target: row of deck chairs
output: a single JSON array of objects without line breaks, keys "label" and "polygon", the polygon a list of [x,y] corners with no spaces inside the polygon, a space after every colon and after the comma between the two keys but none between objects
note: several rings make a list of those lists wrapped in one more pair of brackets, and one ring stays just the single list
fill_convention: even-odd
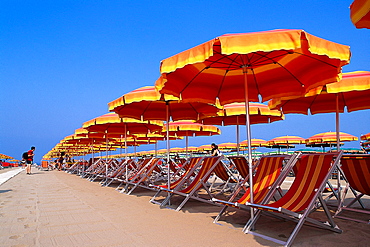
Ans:
[{"label": "row of deck chairs", "polygon": [[[100,180],[100,184],[104,186],[111,186],[115,183],[119,185],[115,188],[122,193],[131,194],[139,187],[151,190],[157,191],[150,201],[164,207],[171,207],[179,212],[191,198],[200,201],[223,207],[214,221],[216,223],[223,217],[228,210],[253,210],[254,218],[247,221],[243,231],[252,234],[271,240],[286,246],[290,246],[304,223],[339,233],[343,231],[335,224],[322,193],[329,187],[333,194],[340,202],[335,217],[349,219],[343,215],[343,211],[349,210],[355,202],[361,203],[361,196],[370,194],[370,156],[344,156],[340,153],[312,154],[303,155],[295,154],[290,156],[282,155],[263,157],[253,164],[253,203],[250,194],[248,163],[245,157],[194,157],[177,162],[171,161],[168,165],[162,158],[151,158],[138,161],[129,159],[118,161],[113,159],[109,160],[103,159],[97,160],[81,175],[91,181]],[[256,232],[257,222],[262,216],[271,216],[295,222],[296,226],[286,241],[275,239]],[[346,186],[342,193],[331,185],[328,180],[335,168],[345,178]],[[284,193],[280,186],[292,170],[295,175],[294,181],[288,190]],[[310,218],[309,215],[319,207],[323,209],[325,216],[325,222]],[[347,204],[345,199],[350,190],[355,193],[355,199]],[[178,204],[174,205],[174,197],[182,198]],[[364,212],[365,210],[356,210],[356,212]]]}]

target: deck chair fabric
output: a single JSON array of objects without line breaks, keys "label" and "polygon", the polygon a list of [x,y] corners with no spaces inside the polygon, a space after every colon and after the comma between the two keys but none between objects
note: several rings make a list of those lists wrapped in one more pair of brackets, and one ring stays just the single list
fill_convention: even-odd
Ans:
[{"label": "deck chair fabric", "polygon": [[[208,180],[215,167],[221,163],[222,156],[213,156],[211,157],[204,157],[201,161],[200,169],[192,181],[186,184],[188,180],[188,176],[185,176],[181,181],[175,188],[170,190],[163,188],[164,191],[170,192],[170,195],[162,202],[161,206],[165,206],[170,200],[173,195],[179,195],[184,197],[184,199],[176,209],[177,212],[183,207],[190,198],[205,202],[211,203],[213,204],[212,200],[212,196],[207,187],[206,183]],[[205,189],[209,198],[205,199],[206,198],[200,197],[197,192],[203,187]]]},{"label": "deck chair fabric", "polygon": [[[130,194],[138,187],[146,188],[152,190],[152,186],[149,185],[155,183],[155,175],[152,173],[156,172],[158,176],[161,172],[159,166],[162,162],[162,158],[152,158],[150,159],[146,159],[142,168],[133,176],[129,178],[125,181],[126,185],[121,191],[121,193],[127,192],[126,194]],[[132,186],[131,188],[129,187]]]},{"label": "deck chair fabric", "polygon": [[[267,196],[269,192],[280,186],[283,181],[296,162],[299,154],[295,154],[291,156],[266,156],[261,158],[256,167],[256,172],[253,178],[253,199],[254,203],[263,203],[271,199],[273,195]],[[244,181],[240,184],[240,186],[234,193],[231,197],[229,201],[225,201],[217,199],[212,199],[217,203],[225,205],[213,222],[216,223],[229,206],[239,209],[245,209],[249,210],[249,208],[243,206],[248,202],[250,202],[251,197],[250,192],[250,188],[247,189],[241,198],[234,202],[234,200],[240,192],[242,184],[247,182],[246,181],[250,178],[246,177]],[[287,164],[283,167],[284,160],[288,158],[289,157]]]},{"label": "deck chair fabric", "polygon": [[186,163],[187,165],[179,169],[183,169],[182,173],[180,173],[180,170],[177,170],[175,174],[180,174],[177,176],[173,176],[172,181],[168,187],[168,184],[158,185],[152,185],[152,187],[158,190],[156,194],[151,198],[150,202],[158,204],[162,204],[156,201],[156,197],[158,197],[162,191],[170,189],[171,190],[175,189],[184,179],[188,179],[189,180],[191,176],[196,175],[196,170],[199,166],[201,164],[202,158],[203,157],[191,157],[193,158],[189,158],[188,162]]},{"label": "deck chair fabric", "polygon": [[[247,203],[245,204],[256,209],[256,214],[254,218],[249,221],[243,230],[246,233],[250,233],[276,242],[286,246],[290,246],[302,226],[306,221],[320,228],[331,230],[338,233],[342,232],[334,222],[327,207],[325,202],[322,198],[321,194],[325,186],[325,184],[333,169],[339,162],[342,153],[329,153],[325,154],[311,154],[303,155],[300,160],[300,166],[295,179],[288,191],[278,200],[274,202],[266,204]],[[267,211],[270,213],[282,216],[284,219],[288,219],[297,222],[297,224],[290,236],[286,242],[266,236],[262,234],[252,231],[256,222],[261,215],[261,211]],[[314,207],[317,200],[319,200],[322,205],[328,221],[326,224],[308,217],[309,214]],[[335,163],[333,161],[335,157]]]},{"label": "deck chair fabric", "polygon": [[[347,182],[339,203],[339,205],[334,217],[370,224],[370,219],[365,220],[341,215],[344,210],[370,215],[370,210],[365,208],[364,204],[359,200],[365,195],[370,195],[370,155],[347,155],[342,157],[341,162],[341,170],[343,173],[344,177]],[[350,189],[354,190],[354,197],[349,203],[345,204],[345,200],[347,196]],[[363,209],[354,208],[351,206],[357,202],[358,202]],[[359,194],[355,192],[359,192]]]},{"label": "deck chair fabric", "polygon": [[232,164],[233,163],[235,167],[242,179],[244,179],[248,177],[249,175],[249,167],[248,162],[245,156],[232,156],[228,158]]},{"label": "deck chair fabric", "polygon": [[[217,191],[219,195],[220,194],[227,192],[232,192],[237,184],[239,183],[239,181],[235,175],[233,173],[230,168],[234,167],[233,166],[232,162],[230,167],[224,163],[223,164],[223,165],[220,164],[215,167],[214,172],[214,177],[211,185],[209,190],[212,192]],[[222,180],[221,184],[216,185],[216,180],[217,182],[218,178]]]}]

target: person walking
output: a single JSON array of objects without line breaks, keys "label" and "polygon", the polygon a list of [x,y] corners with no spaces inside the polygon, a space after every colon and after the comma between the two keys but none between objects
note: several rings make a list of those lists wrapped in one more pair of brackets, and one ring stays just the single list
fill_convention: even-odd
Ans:
[{"label": "person walking", "polygon": [[31,166],[33,162],[34,154],[34,150],[36,149],[33,145],[30,150],[27,153],[26,168],[26,172],[29,176],[31,173]]}]

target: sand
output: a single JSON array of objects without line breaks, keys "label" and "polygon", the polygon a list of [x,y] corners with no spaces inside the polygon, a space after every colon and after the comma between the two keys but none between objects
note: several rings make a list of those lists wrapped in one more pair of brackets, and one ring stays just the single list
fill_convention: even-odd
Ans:
[{"label": "sand", "polygon": [[[132,195],[121,194],[114,190],[115,186],[107,187],[101,187],[98,182],[90,182],[77,176],[60,171],[40,171],[33,168],[33,175],[26,175],[24,171],[17,175],[0,186],[0,246],[7,246],[279,246],[272,242],[250,234],[243,234],[241,230],[249,217],[249,213],[245,211],[230,211],[228,215],[222,217],[218,224],[214,224],[213,220],[221,208],[217,206],[190,200],[179,213],[148,202],[155,192],[143,189],[135,190]],[[302,227],[292,246],[363,246],[370,245],[370,226],[362,223],[358,223],[339,219],[334,219],[344,232],[340,234],[307,226]],[[290,222],[285,222],[267,217],[262,217],[256,226],[258,231],[284,240],[294,225]],[[324,214],[320,211],[313,213],[313,217],[322,218]],[[370,199],[365,198],[367,205]]]}]

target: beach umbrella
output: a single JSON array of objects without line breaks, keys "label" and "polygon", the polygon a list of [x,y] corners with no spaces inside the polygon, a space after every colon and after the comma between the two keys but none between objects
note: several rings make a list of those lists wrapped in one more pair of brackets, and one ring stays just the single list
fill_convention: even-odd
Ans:
[{"label": "beach umbrella", "polygon": [[282,137],[277,137],[267,141],[267,147],[278,148],[279,150],[279,152],[282,147],[286,147],[288,152],[288,149],[292,147],[296,147],[291,145],[296,144],[305,144],[305,139],[301,137],[295,136],[280,136]]},{"label": "beach umbrella", "polygon": [[8,155],[2,154],[0,152],[0,159],[14,159],[14,158]]},{"label": "beach umbrella", "polygon": [[[251,147],[263,147],[268,146],[267,143],[267,141],[262,139],[251,139]],[[245,140],[240,143],[241,148],[242,147],[248,147],[248,142],[249,144],[248,140]]]},{"label": "beach umbrella", "polygon": [[170,135],[185,137],[186,139],[186,153],[188,153],[187,146],[188,148],[188,137],[191,136],[207,136],[220,135],[221,133],[220,129],[215,126],[211,125],[206,125],[187,120],[182,120],[184,121],[177,121],[169,122],[168,127],[165,125],[162,130],[162,133],[167,133]]},{"label": "beach umbrella", "polygon": [[[204,124],[223,125],[221,126],[236,125],[236,145],[237,155],[239,155],[239,147],[240,143],[239,138],[239,125],[246,125],[246,113],[245,104],[241,103],[232,103],[223,106],[223,109],[219,111],[217,116],[203,117],[198,121]],[[284,115],[280,111],[274,110],[270,110],[267,105],[259,103],[249,102],[249,112],[250,124],[267,123],[278,121],[284,119]]]},{"label": "beach umbrella", "polygon": [[368,134],[361,135],[360,139],[363,140],[370,140],[370,133],[366,133]]},{"label": "beach umbrella", "polygon": [[[109,111],[114,111],[122,117],[128,117],[143,120],[159,120],[166,121],[167,129],[169,129],[168,125],[170,121],[187,120],[198,120],[200,115],[217,115],[218,108],[211,104],[199,102],[183,102],[179,98],[172,95],[162,94],[157,91],[154,86],[145,86],[132,91],[109,103],[108,104]],[[168,137],[166,141],[167,149],[167,161],[169,164],[170,156],[170,141]],[[170,170],[168,165],[168,186],[170,186]],[[169,137],[168,131],[165,135]]]},{"label": "beach umbrella", "polygon": [[[332,142],[332,143],[337,141],[337,137],[336,132],[326,132],[322,133],[316,134],[306,139],[306,142],[309,143],[328,143]],[[358,137],[346,133],[340,132],[339,134],[339,138],[340,142],[358,141]]]},{"label": "beach umbrella", "polygon": [[124,135],[125,143],[125,150],[127,150],[127,135],[130,134],[149,133],[160,130],[163,125],[162,121],[153,120],[147,121],[139,120],[132,118],[121,118],[118,114],[114,113],[108,113],[101,116],[95,118],[84,123],[82,127],[86,129],[91,132],[105,133],[107,139],[109,134],[119,134]]},{"label": "beach umbrella", "polygon": [[[343,113],[345,108],[350,112],[360,110],[370,109],[370,72],[364,71],[355,71],[357,72],[344,73],[341,81],[318,87],[309,92],[303,97],[289,100],[273,99],[269,102],[269,107],[273,109],[279,109],[285,114],[289,113],[308,114],[309,111],[311,114],[326,113],[334,112],[336,115],[336,129],[337,135],[339,135],[340,130],[339,113]],[[338,136],[338,141],[339,143],[339,136]]]},{"label": "beach umbrella", "polygon": [[[223,35],[166,59],[161,62],[160,72],[161,76],[156,83],[156,88],[162,93],[174,95],[187,102],[196,101],[211,103],[218,99],[221,105],[238,102],[245,102],[246,108],[246,115],[247,139],[251,141],[251,136],[249,116],[249,102],[265,101],[277,97],[291,98],[303,95],[313,88],[318,86],[337,81],[339,78],[342,66],[349,63],[350,55],[349,47],[332,42],[316,37],[301,30],[274,30],[264,32]],[[248,145],[250,183],[250,187],[253,188],[251,145]],[[253,202],[253,193],[251,193],[251,202]],[[253,219],[253,209],[250,215]]]},{"label": "beach umbrella", "polygon": [[370,0],[354,0],[350,6],[350,17],[352,22],[356,27],[357,28],[366,28],[370,29]]}]

